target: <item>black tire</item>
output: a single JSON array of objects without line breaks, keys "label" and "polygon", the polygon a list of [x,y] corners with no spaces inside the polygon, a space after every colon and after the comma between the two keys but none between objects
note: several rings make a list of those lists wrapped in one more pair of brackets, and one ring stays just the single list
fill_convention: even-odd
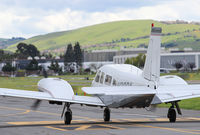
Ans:
[{"label": "black tire", "polygon": [[110,109],[109,108],[105,108],[104,113],[104,121],[106,122],[110,121]]},{"label": "black tire", "polygon": [[168,117],[170,122],[176,122],[176,112],[174,108],[170,108],[168,112]]},{"label": "black tire", "polygon": [[71,123],[72,118],[72,114],[71,109],[70,111],[66,111],[65,114],[64,121],[66,125],[72,124]]}]

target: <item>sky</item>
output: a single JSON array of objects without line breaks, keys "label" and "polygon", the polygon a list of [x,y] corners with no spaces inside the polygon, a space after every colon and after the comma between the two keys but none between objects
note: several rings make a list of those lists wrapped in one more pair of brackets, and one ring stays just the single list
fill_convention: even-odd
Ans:
[{"label": "sky", "polygon": [[113,21],[127,20],[146,19],[151,19],[161,21],[183,20],[190,21],[196,21],[200,22],[200,0],[0,0],[0,38],[23,37],[28,38],[34,36],[48,33],[53,32],[70,30],[80,28],[86,26],[102,23]]}]

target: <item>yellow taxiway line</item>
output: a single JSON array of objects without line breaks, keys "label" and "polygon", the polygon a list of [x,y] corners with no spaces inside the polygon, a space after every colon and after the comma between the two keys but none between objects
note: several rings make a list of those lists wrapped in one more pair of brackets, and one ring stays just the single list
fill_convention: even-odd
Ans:
[{"label": "yellow taxiway line", "polygon": [[22,115],[27,114],[31,111],[29,110],[25,110],[27,111],[16,113],[3,115],[0,115],[0,117],[5,117],[9,116]]},{"label": "yellow taxiway line", "polygon": [[48,128],[61,131],[68,131],[68,130],[60,128],[58,128],[50,126],[46,126],[44,127]]}]

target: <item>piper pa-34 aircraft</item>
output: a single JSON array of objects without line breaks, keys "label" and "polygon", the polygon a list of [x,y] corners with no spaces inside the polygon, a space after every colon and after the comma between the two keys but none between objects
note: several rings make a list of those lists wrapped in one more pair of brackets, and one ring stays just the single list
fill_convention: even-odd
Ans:
[{"label": "piper pa-34 aircraft", "polygon": [[160,76],[160,53],[161,33],[162,29],[159,27],[152,27],[151,32],[150,39],[145,62],[144,69],[142,70],[132,65],[124,64],[114,64],[102,66],[98,71],[92,83],[92,87],[83,87],[82,90],[92,96],[81,96],[75,95],[71,86],[67,81],[57,78],[47,78],[41,79],[38,83],[39,92],[33,91],[19,90],[3,88],[0,88],[0,96],[6,96],[33,99],[36,99],[35,106],[41,101],[44,100],[49,101],[50,104],[64,105],[63,111],[61,116],[65,115],[64,116],[64,120],[65,124],[70,124],[72,119],[72,112],[69,105],[78,104],[105,108],[104,111],[104,121],[110,121],[110,108],[143,108],[163,103],[170,103],[171,107],[169,108],[167,117],[168,117],[170,122],[176,122],[176,114],[175,107],[177,111],[181,116],[181,111],[179,107],[178,102],[182,100],[191,98],[200,97],[200,85],[188,85],[186,81],[181,78],[177,76],[172,75]]}]

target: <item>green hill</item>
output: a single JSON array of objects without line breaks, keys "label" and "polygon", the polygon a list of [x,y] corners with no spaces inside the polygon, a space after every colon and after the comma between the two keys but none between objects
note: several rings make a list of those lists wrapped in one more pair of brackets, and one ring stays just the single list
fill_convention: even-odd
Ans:
[{"label": "green hill", "polygon": [[[81,28],[69,31],[51,33],[44,35],[39,35],[23,41],[24,42],[33,44],[37,46],[41,51],[50,50],[60,52],[64,52],[65,48],[68,43],[80,42],[81,46],[87,50],[100,49],[107,49],[118,48],[121,46],[125,46],[126,48],[142,47],[147,46],[149,40],[150,28],[152,22],[157,27],[162,27],[163,31],[162,44],[167,47],[176,47],[180,48],[189,47],[200,50],[200,25],[188,24],[167,24],[156,21],[150,20],[132,20],[128,21],[121,21],[105,23]],[[7,49],[15,51],[17,43],[8,47]]]},{"label": "green hill", "polygon": [[25,38],[19,37],[12,37],[14,38],[6,39],[0,38],[0,49],[4,49],[13,44],[15,44],[19,42],[23,42],[21,41],[25,40]]}]

